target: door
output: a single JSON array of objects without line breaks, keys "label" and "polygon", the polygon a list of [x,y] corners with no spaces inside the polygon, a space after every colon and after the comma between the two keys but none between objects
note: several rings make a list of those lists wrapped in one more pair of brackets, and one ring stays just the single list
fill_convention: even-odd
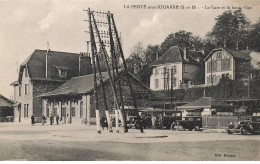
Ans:
[{"label": "door", "polygon": [[62,107],[61,110],[61,118],[64,124],[65,123],[66,125],[66,107]]}]

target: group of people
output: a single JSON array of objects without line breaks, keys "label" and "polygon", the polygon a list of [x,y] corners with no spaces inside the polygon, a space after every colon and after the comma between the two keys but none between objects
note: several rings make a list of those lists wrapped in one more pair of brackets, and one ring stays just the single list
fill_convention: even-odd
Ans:
[{"label": "group of people", "polygon": [[[34,115],[32,115],[31,118],[31,122],[32,126],[35,126],[35,122],[36,123]],[[47,123],[47,118],[43,115],[42,116],[42,125],[45,125],[46,121]],[[51,113],[50,118],[50,125],[53,125],[54,121],[54,117]],[[59,125],[59,115],[57,115],[56,118],[56,124]]]}]

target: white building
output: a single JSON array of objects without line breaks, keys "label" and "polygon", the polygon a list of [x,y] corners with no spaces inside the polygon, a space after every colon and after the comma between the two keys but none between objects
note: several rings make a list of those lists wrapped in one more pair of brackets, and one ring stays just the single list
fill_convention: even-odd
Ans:
[{"label": "white building", "polygon": [[[189,81],[194,84],[195,83],[199,84],[203,83],[204,79],[203,63],[202,61],[204,56],[202,52],[194,51],[189,51],[185,49],[186,48],[182,49],[181,48],[177,46],[173,46],[154,62],[149,65],[154,68],[151,76],[150,79],[150,88],[153,90],[164,90],[165,86],[169,88],[171,88],[171,80],[172,78],[173,89],[179,89],[181,84],[185,84]],[[173,70],[173,77],[171,77],[171,70]]]}]

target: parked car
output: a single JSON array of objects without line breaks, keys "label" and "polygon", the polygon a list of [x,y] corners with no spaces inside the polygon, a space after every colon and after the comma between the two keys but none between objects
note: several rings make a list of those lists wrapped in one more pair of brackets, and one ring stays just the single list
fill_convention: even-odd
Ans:
[{"label": "parked car", "polygon": [[196,129],[194,130],[199,131],[202,127],[202,117],[200,116],[186,116],[185,118],[184,116],[182,120],[176,120],[176,121],[172,123],[171,128],[173,130],[185,130],[187,129],[191,131],[191,130]]},{"label": "parked car", "polygon": [[230,124],[227,128],[227,130],[226,128],[228,134],[239,133],[241,133],[243,135],[247,135],[248,133],[252,134],[259,133],[260,131],[260,116],[251,116],[253,117],[249,117],[249,119],[239,119],[241,120]]}]

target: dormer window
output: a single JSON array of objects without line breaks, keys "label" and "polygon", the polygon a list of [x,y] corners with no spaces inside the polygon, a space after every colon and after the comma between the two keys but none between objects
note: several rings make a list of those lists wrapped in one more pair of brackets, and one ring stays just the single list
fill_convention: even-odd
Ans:
[{"label": "dormer window", "polygon": [[64,78],[66,78],[68,73],[68,67],[62,66],[56,66],[59,72],[59,77]]},{"label": "dormer window", "polygon": [[59,70],[59,73],[60,77],[67,77],[67,70]]}]

